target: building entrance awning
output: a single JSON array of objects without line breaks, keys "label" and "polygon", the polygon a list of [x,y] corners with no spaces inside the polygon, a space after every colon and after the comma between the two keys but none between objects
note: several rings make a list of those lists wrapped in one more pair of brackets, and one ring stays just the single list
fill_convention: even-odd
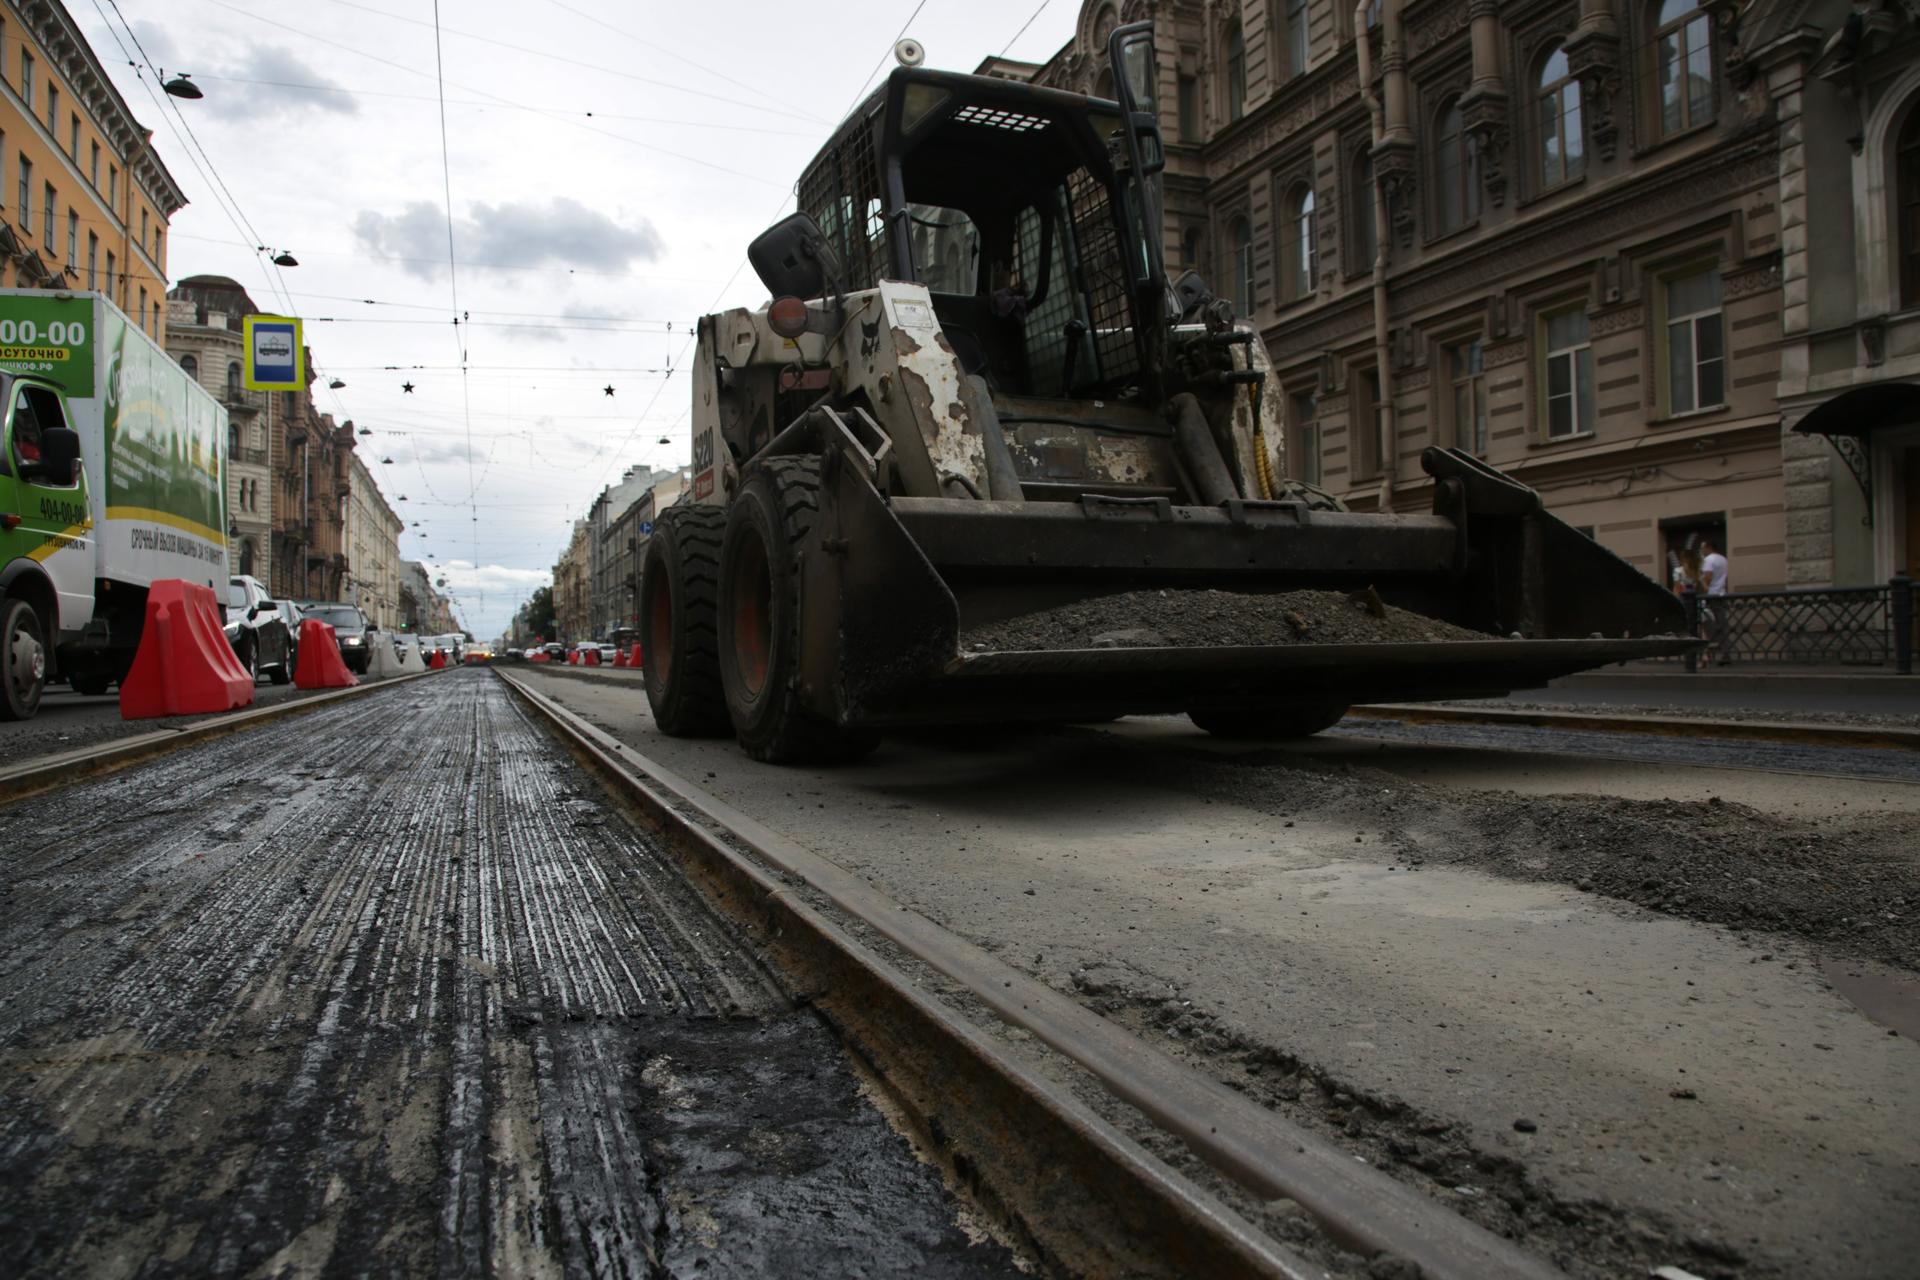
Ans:
[{"label": "building entrance awning", "polygon": [[1810,410],[1793,428],[1794,433],[1825,436],[1853,474],[1866,502],[1866,523],[1872,524],[1874,502],[1870,445],[1876,432],[1920,424],[1920,383],[1890,382],[1855,388],[1839,394]]},{"label": "building entrance awning", "polygon": [[1792,428],[1797,433],[1868,440],[1879,429],[1920,424],[1920,384],[1896,382],[1859,387],[1839,394],[1812,409]]}]

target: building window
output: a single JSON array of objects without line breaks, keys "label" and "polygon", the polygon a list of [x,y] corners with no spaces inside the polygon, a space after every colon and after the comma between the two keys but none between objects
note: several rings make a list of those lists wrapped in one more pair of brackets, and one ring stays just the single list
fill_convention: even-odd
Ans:
[{"label": "building window", "polygon": [[1349,268],[1352,273],[1370,272],[1374,269],[1378,254],[1375,201],[1377,194],[1371,150],[1363,150],[1356,157],[1354,163],[1353,194],[1349,204],[1354,222],[1351,242],[1354,250]]},{"label": "building window", "polygon": [[43,188],[43,225],[42,232],[43,244],[49,252],[53,251],[55,242],[55,209],[57,201],[57,192],[51,183],[44,183]]},{"label": "building window", "polygon": [[1287,63],[1285,73],[1292,76],[1302,75],[1307,70],[1310,53],[1309,34],[1309,18],[1306,0],[1285,0],[1285,43]]},{"label": "building window", "polygon": [[1239,215],[1229,223],[1228,237],[1230,257],[1224,274],[1229,282],[1229,296],[1238,315],[1251,315],[1256,302],[1251,229],[1247,218]]},{"label": "building window", "polygon": [[136,325],[144,326],[147,312],[147,295],[146,290],[143,285],[138,292],[139,302],[138,307],[133,314]]},{"label": "building window", "polygon": [[1293,438],[1289,469],[1293,478],[1318,487],[1322,482],[1320,431],[1317,421],[1317,396],[1311,391],[1294,393],[1289,398],[1289,413]]},{"label": "building window", "polygon": [[1198,270],[1203,260],[1204,252],[1204,231],[1199,226],[1189,226],[1183,233],[1181,239],[1181,267],[1186,270]]},{"label": "building window", "polygon": [[153,254],[155,262],[160,265],[163,261],[163,228],[156,225],[153,230]]},{"label": "building window", "polygon": [[1666,386],[1669,414],[1677,415],[1720,406],[1724,401],[1724,335],[1720,299],[1720,275],[1715,267],[1690,274],[1669,278],[1664,283],[1666,322]]},{"label": "building window", "polygon": [[100,165],[101,148],[98,142],[90,143],[89,161],[89,182],[97,191],[99,187]]},{"label": "building window", "polygon": [[1657,15],[1656,52],[1660,101],[1660,132],[1671,136],[1712,119],[1714,91],[1709,19],[1693,0],[1662,0]]},{"label": "building window", "polygon": [[78,259],[78,246],[79,216],[76,210],[69,208],[68,229],[66,256],[66,261],[69,266],[77,265]]},{"label": "building window", "polygon": [[117,301],[117,266],[115,253],[109,249],[106,256],[106,277],[104,282],[109,299]]},{"label": "building window", "polygon": [[1312,187],[1304,183],[1292,188],[1285,203],[1286,219],[1283,239],[1282,270],[1283,300],[1290,302],[1309,296],[1314,290],[1316,259],[1314,225],[1315,199]]},{"label": "building window", "polygon": [[1183,73],[1177,78],[1177,125],[1179,139],[1184,142],[1199,142],[1201,137],[1199,115],[1199,90],[1197,77]]},{"label": "building window", "polygon": [[1229,27],[1225,44],[1226,92],[1226,116],[1232,122],[1242,118],[1245,110],[1247,84],[1244,33],[1240,24],[1236,22]]},{"label": "building window", "polygon": [[1585,158],[1579,81],[1572,76],[1564,49],[1556,45],[1543,62],[1537,82],[1539,87],[1535,113],[1539,132],[1538,159],[1542,189],[1576,178],[1583,172]]},{"label": "building window", "polygon": [[87,240],[86,283],[87,290],[97,290],[98,286],[97,277],[98,235],[90,231]]},{"label": "building window", "polygon": [[180,358],[180,366],[190,379],[197,383],[199,376],[199,368],[197,358],[191,355],[185,355]]},{"label": "building window", "polygon": [[1547,409],[1547,437],[1554,440],[1593,431],[1593,368],[1587,315],[1582,307],[1544,317],[1542,322],[1546,355],[1544,373]]},{"label": "building window", "polygon": [[227,369],[226,390],[226,398],[231,403],[238,403],[242,397],[243,382],[241,365],[237,362],[230,362]]},{"label": "building window", "polygon": [[141,230],[139,242],[143,250],[147,243],[149,227],[149,211],[145,208],[141,208]]},{"label": "building window", "polygon": [[60,96],[58,87],[49,82],[48,90],[47,125],[48,132],[57,148],[59,100]]},{"label": "building window", "polygon": [[1440,115],[1437,128],[1438,146],[1435,162],[1437,171],[1435,185],[1440,233],[1444,235],[1457,231],[1474,222],[1479,216],[1480,173],[1476,141],[1465,129],[1458,100],[1448,103]]},{"label": "building window", "polygon": [[20,57],[20,93],[25,107],[30,111],[33,107],[34,89],[33,83],[34,67],[34,58],[23,46]]},{"label": "building window", "polygon": [[1478,456],[1485,456],[1487,451],[1489,418],[1482,343],[1478,339],[1448,348],[1454,446]]},{"label": "building window", "polygon": [[108,172],[109,176],[108,185],[109,202],[113,207],[116,217],[118,213],[118,167],[110,163]]},{"label": "building window", "polygon": [[1900,134],[1896,152],[1897,176],[1897,240],[1901,264],[1903,301],[1905,306],[1920,306],[1920,99],[1908,107],[1908,113]]},{"label": "building window", "polygon": [[32,164],[24,152],[19,157],[18,204],[20,225],[30,236],[32,222],[31,187],[32,181]]},{"label": "building window", "polygon": [[69,150],[71,159],[77,166],[79,162],[81,125],[80,118],[77,113],[70,116]]}]

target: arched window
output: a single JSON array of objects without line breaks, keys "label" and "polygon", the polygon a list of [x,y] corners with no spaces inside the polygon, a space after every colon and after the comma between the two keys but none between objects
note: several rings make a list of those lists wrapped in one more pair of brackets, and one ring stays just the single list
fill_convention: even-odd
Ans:
[{"label": "arched window", "polygon": [[241,576],[254,576],[255,564],[257,552],[255,542],[251,537],[241,540],[239,558],[240,566],[238,571]]},{"label": "arched window", "polygon": [[1228,30],[1225,43],[1226,101],[1226,115],[1231,122],[1242,118],[1245,110],[1247,83],[1244,33],[1240,23],[1234,22]]},{"label": "arched window", "polygon": [[239,362],[230,362],[227,369],[226,390],[226,396],[229,402],[237,402],[241,399],[243,386],[242,373],[242,368]]},{"label": "arched window", "polygon": [[240,428],[238,423],[230,418],[229,425],[229,457],[235,456],[240,447]]},{"label": "arched window", "polygon": [[1907,306],[1920,305],[1920,99],[1909,107],[1896,147],[1898,222],[1896,237],[1901,266],[1903,303]]},{"label": "arched window", "polygon": [[1458,230],[1478,219],[1480,179],[1477,145],[1465,129],[1459,105],[1456,99],[1445,106],[1437,122],[1437,136],[1435,188],[1439,231],[1444,235]]},{"label": "arched window", "polygon": [[1285,301],[1294,301],[1308,296],[1314,289],[1316,253],[1314,227],[1315,198],[1311,186],[1301,183],[1290,192],[1285,205],[1286,219],[1282,260],[1282,284]]},{"label": "arched window", "polygon": [[1679,133],[1712,119],[1714,91],[1709,19],[1694,0],[1662,0],[1658,7],[1655,51],[1660,102],[1660,131],[1664,136]]},{"label": "arched window", "polygon": [[1353,273],[1371,272],[1378,254],[1375,219],[1375,204],[1376,194],[1374,168],[1370,150],[1363,150],[1355,157],[1352,198],[1349,202],[1353,217],[1352,254],[1348,269]]},{"label": "arched window", "polygon": [[1572,76],[1564,49],[1556,44],[1541,64],[1535,114],[1538,137],[1537,151],[1541,186],[1547,188],[1576,177],[1584,171],[1585,156],[1579,81]]},{"label": "arched window", "polygon": [[1230,256],[1224,274],[1228,282],[1227,292],[1233,303],[1237,314],[1243,316],[1251,314],[1255,304],[1255,283],[1253,271],[1252,240],[1250,223],[1245,216],[1233,218],[1228,229]]},{"label": "arched window", "polygon": [[197,360],[194,356],[188,355],[180,357],[180,365],[189,378],[197,382],[199,375],[199,368]]}]

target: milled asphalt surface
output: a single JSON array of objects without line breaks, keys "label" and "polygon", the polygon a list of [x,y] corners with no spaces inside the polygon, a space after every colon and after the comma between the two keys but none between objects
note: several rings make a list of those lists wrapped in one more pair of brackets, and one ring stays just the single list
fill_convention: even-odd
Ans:
[{"label": "milled asphalt surface", "polygon": [[[1099,728],[921,733],[890,738],[867,764],[833,771],[753,766],[731,741],[668,739],[654,730],[635,676],[521,668],[542,691],[780,832],[869,878],[892,896],[1267,1103],[1586,1277],[1638,1274],[1669,1264],[1703,1277],[1906,1276],[1920,1241],[1920,1047],[1899,1029],[1920,1026],[1920,978],[1780,931],[1722,927],[1559,883],[1414,857],[1392,830],[1416,819],[1421,841],[1472,841],[1482,792],[1545,796],[1663,803],[1681,824],[1730,804],[1739,823],[1815,822],[1887,832],[1908,813],[1920,828],[1920,785],[1701,765],[1696,755],[1643,763],[1541,752],[1333,738],[1282,749],[1217,742],[1175,718],[1130,719]],[[1374,810],[1353,807],[1372,787]]]},{"label": "milled asphalt surface", "polygon": [[989,1238],[885,1119],[817,1016],[792,1002],[633,829],[482,670],[386,689],[0,808],[0,1211],[0,1253],[7,1275],[973,1276],[1014,1274],[1021,1261]]}]

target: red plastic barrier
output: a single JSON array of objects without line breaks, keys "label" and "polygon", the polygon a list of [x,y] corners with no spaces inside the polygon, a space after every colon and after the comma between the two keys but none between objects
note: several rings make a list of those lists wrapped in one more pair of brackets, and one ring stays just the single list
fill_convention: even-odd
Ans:
[{"label": "red plastic barrier", "polygon": [[588,666],[600,666],[600,653],[598,649],[590,649],[585,651],[584,664]]},{"label": "red plastic barrier", "polygon": [[579,650],[574,650],[568,652],[568,659],[569,665],[579,665],[581,660],[581,655]]},{"label": "red plastic barrier", "polygon": [[611,666],[618,668],[625,668],[628,664],[625,650],[617,650]]},{"label": "red plastic barrier", "polygon": [[447,665],[446,653],[442,650],[435,650],[432,655],[428,664],[429,669],[436,670],[444,670]]},{"label": "red plastic barrier", "polygon": [[217,713],[252,704],[255,683],[240,663],[224,633],[221,609],[212,588],[182,580],[157,580],[149,590],[142,634],[133,664],[120,683],[119,700],[123,720],[175,715]]},{"label": "red plastic barrier", "polygon": [[643,665],[642,656],[642,646],[637,643],[631,646],[631,650],[628,662],[628,667],[639,668]]},{"label": "red plastic barrier", "polygon": [[310,618],[302,621],[299,644],[299,651],[294,680],[296,687],[303,689],[341,688],[357,685],[358,680],[346,667],[341,657],[335,630],[331,625]]},{"label": "red plastic barrier", "polygon": [[551,656],[543,651],[537,651],[527,656],[527,661],[534,663],[542,663],[551,661]]}]

